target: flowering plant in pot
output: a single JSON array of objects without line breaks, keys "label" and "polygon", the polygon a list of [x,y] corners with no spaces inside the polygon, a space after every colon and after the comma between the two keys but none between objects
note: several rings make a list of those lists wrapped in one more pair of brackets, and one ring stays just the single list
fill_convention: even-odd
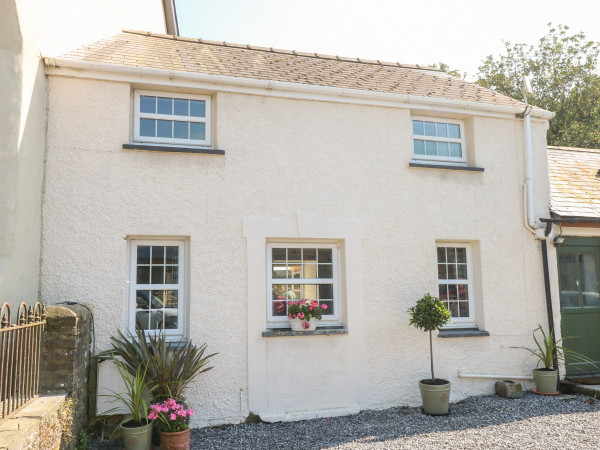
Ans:
[{"label": "flowering plant in pot", "polygon": [[424,379],[419,382],[424,412],[431,415],[441,415],[448,414],[449,408],[450,382],[446,380],[435,378],[433,360],[432,331],[438,329],[447,323],[450,319],[451,315],[445,304],[438,298],[432,296],[428,293],[416,302],[416,305],[409,309],[410,319],[409,324],[429,333],[430,360],[431,368],[431,379]]},{"label": "flowering plant in pot", "polygon": [[288,317],[290,321],[290,326],[293,331],[305,331],[314,330],[316,327],[316,323],[321,319],[327,308],[327,304],[319,305],[318,301],[304,298],[298,301],[288,301]]},{"label": "flowering plant in pot", "polygon": [[[516,347],[511,347],[525,350],[538,359],[536,368],[532,371],[536,388],[534,392],[540,394],[558,394],[558,372],[557,368],[559,363],[564,363],[565,357],[573,361],[587,363],[596,368],[599,368],[591,359],[577,352],[567,349],[559,344],[564,340],[555,341],[553,329],[547,334],[542,326],[540,324],[532,333],[536,346],[532,348],[522,346]],[[536,336],[538,330],[541,336]]]},{"label": "flowering plant in pot", "polygon": [[172,398],[169,398],[161,403],[154,404],[150,406],[151,411],[148,415],[148,418],[156,421],[156,427],[160,432],[160,446],[161,450],[181,450],[190,448],[190,429],[187,424],[187,419],[193,415],[193,410],[187,408]]}]

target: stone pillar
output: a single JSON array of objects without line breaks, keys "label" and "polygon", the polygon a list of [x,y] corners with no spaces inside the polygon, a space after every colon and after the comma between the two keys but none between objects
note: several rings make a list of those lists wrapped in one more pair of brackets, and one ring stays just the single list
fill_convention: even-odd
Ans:
[{"label": "stone pillar", "polygon": [[42,344],[42,353],[40,375],[40,394],[66,393],[77,401],[74,410],[73,433],[76,438],[80,430],[85,429],[87,422],[89,391],[90,348],[92,333],[92,316],[89,310],[81,305],[54,305],[46,307],[46,327]]}]

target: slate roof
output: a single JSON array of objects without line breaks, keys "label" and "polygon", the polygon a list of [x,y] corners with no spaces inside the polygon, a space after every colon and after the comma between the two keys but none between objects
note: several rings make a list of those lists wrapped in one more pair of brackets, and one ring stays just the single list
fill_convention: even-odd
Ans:
[{"label": "slate roof", "polygon": [[434,68],[326,55],[194,39],[129,30],[125,30],[120,34],[94,43],[86,47],[66,54],[62,58],[100,63],[176,71],[297,83],[428,97],[476,102],[496,105],[524,107],[524,103],[474,84],[448,75]]},{"label": "slate roof", "polygon": [[551,210],[553,214],[563,217],[579,217],[600,218],[600,149],[588,149],[548,146],[548,158],[551,194]]}]

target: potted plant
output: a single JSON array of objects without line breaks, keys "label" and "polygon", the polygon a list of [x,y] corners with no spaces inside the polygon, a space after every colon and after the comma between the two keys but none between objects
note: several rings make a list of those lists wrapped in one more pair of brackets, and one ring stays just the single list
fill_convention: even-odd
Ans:
[{"label": "potted plant", "polygon": [[436,297],[432,296],[428,293],[416,302],[415,306],[411,307],[408,311],[410,315],[410,324],[429,333],[431,373],[431,379],[423,379],[419,383],[424,413],[432,415],[444,415],[449,413],[450,382],[443,379],[436,379],[434,373],[433,355],[432,346],[432,331],[438,329],[447,323],[450,318],[450,313],[445,304]]},{"label": "potted plant", "polygon": [[[113,360],[125,385],[125,393],[114,392],[110,395],[111,399],[110,402],[119,404],[127,409],[128,415],[120,422],[119,426],[125,450],[151,450],[153,422],[148,418],[147,411],[147,401],[155,387],[147,379],[147,366],[138,365],[134,374],[130,375],[121,361],[114,357]],[[118,408],[116,407],[106,413],[109,414],[115,412]]]},{"label": "potted plant", "polygon": [[156,427],[160,432],[160,450],[184,450],[190,448],[190,428],[188,427],[186,419],[193,415],[193,411],[182,404],[177,402],[172,397],[159,404],[154,404],[150,406],[151,412],[149,413],[148,418],[156,421]]},{"label": "potted plant", "polygon": [[292,331],[307,331],[315,329],[318,321],[322,319],[322,316],[327,308],[327,304],[319,305],[318,300],[302,299],[299,301],[288,301],[288,318],[289,318]]},{"label": "potted plant", "polygon": [[[530,348],[522,346],[510,348],[524,349],[533,355],[537,360],[536,368],[532,370],[534,380],[536,387],[534,393],[543,394],[558,394],[558,370],[554,368],[557,367],[559,362],[564,362],[566,356],[573,360],[588,363],[597,368],[595,363],[587,357],[577,352],[565,348],[559,345],[563,339],[555,341],[553,330],[547,334],[541,325],[539,325],[532,333],[535,344],[535,348]],[[535,336],[539,330],[541,338]]]}]

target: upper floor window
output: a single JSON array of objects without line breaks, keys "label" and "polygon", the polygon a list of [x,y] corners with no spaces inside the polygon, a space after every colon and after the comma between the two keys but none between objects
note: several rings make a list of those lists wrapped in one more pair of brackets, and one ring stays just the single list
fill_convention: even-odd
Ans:
[{"label": "upper floor window", "polygon": [[184,285],[185,270],[185,242],[177,240],[131,240],[129,326],[130,331],[138,329],[148,332],[160,330],[168,336],[180,337],[184,335],[183,323],[184,319],[183,315],[185,299]]},{"label": "upper floor window", "polygon": [[451,325],[458,326],[474,326],[475,322],[473,294],[473,275],[471,267],[471,246],[468,244],[444,243],[437,243],[437,265],[439,298],[445,303],[451,313]]},{"label": "upper floor window", "polygon": [[444,119],[420,118],[413,118],[412,122],[413,132],[413,158],[423,160],[466,164],[466,157],[463,121]]},{"label": "upper floor window", "polygon": [[268,276],[267,321],[271,326],[288,326],[287,301],[305,299],[316,300],[322,305],[327,305],[326,313],[322,317],[321,324],[339,324],[341,318],[338,293],[337,252],[337,246],[333,244],[268,244],[267,251]]},{"label": "upper floor window", "polygon": [[193,146],[211,146],[210,132],[211,128],[210,114],[211,108],[209,96],[194,95],[188,94],[184,95],[163,93],[152,91],[136,91],[134,98],[134,112],[135,116],[134,129],[134,141],[150,143],[186,145]]}]

